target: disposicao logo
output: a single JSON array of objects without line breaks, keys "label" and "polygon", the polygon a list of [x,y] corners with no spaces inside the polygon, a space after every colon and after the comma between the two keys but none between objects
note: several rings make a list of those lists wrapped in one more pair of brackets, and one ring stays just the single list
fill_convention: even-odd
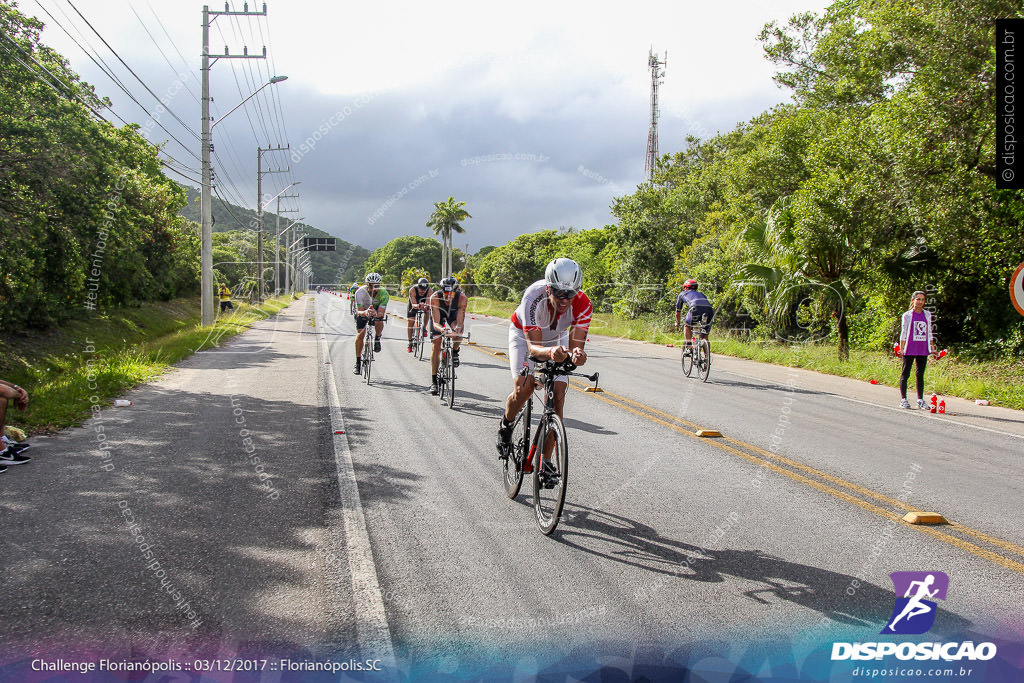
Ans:
[{"label": "disposicao logo", "polygon": [[938,571],[919,572],[915,571],[902,571],[890,573],[896,595],[895,606],[887,624],[879,633],[886,634],[917,635],[927,632],[934,624],[937,608],[937,604],[934,599],[945,600],[949,584],[949,578],[944,572]]},{"label": "disposicao logo", "polygon": [[[894,586],[896,597],[892,613],[880,634],[887,635],[914,635],[926,633],[934,624],[937,608],[936,600],[945,600],[949,584],[949,577],[942,571],[903,571],[890,574]],[[898,660],[988,661],[997,655],[997,646],[990,642],[975,643],[971,641],[958,642],[906,642],[902,643],[882,642],[833,643],[831,660],[879,660],[894,655]]]}]

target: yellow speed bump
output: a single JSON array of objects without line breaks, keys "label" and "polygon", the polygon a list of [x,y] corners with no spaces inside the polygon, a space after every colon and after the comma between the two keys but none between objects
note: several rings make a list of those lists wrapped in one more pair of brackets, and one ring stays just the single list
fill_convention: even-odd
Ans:
[{"label": "yellow speed bump", "polygon": [[712,430],[702,429],[698,430],[694,433],[697,437],[710,438],[720,437],[724,436],[717,430]]},{"label": "yellow speed bump", "polygon": [[940,513],[930,512],[908,512],[902,519],[909,524],[933,525],[948,524],[947,520]]}]

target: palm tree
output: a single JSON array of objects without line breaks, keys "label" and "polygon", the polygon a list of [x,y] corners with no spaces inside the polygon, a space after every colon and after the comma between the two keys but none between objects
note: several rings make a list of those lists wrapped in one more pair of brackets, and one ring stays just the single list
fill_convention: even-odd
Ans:
[{"label": "palm tree", "polygon": [[452,272],[452,232],[464,233],[465,229],[459,222],[472,217],[464,208],[466,202],[457,202],[450,196],[445,202],[434,202],[435,209],[425,226],[431,228],[435,235],[441,234],[443,247],[442,252],[442,278],[450,276]]}]

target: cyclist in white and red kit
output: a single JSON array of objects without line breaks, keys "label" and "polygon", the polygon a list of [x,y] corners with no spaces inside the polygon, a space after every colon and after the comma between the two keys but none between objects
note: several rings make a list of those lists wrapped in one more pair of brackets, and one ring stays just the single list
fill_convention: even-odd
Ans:
[{"label": "cyclist in white and red kit", "polygon": [[[498,451],[506,454],[511,438],[512,422],[523,407],[535,388],[535,381],[532,373],[535,363],[530,357],[546,358],[559,363],[569,357],[576,366],[584,365],[587,357],[584,348],[592,316],[593,308],[587,295],[581,291],[582,273],[578,264],[570,258],[557,258],[546,266],[544,279],[536,281],[526,289],[519,307],[512,313],[508,339],[510,367],[514,382],[513,392],[508,396],[499,431]],[[554,405],[557,415],[562,416],[568,377],[563,375],[556,378]],[[530,371],[525,376],[520,373],[525,367]]]}]

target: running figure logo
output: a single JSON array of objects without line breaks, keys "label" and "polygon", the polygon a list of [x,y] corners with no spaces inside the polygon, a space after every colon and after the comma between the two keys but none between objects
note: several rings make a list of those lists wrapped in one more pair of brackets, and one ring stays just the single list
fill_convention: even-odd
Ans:
[{"label": "running figure logo", "polygon": [[950,579],[944,572],[938,571],[921,572],[913,571],[903,571],[890,574],[897,597],[891,618],[880,634],[899,634],[908,635],[925,633],[932,627],[936,614],[936,603],[933,599],[945,600]]}]

